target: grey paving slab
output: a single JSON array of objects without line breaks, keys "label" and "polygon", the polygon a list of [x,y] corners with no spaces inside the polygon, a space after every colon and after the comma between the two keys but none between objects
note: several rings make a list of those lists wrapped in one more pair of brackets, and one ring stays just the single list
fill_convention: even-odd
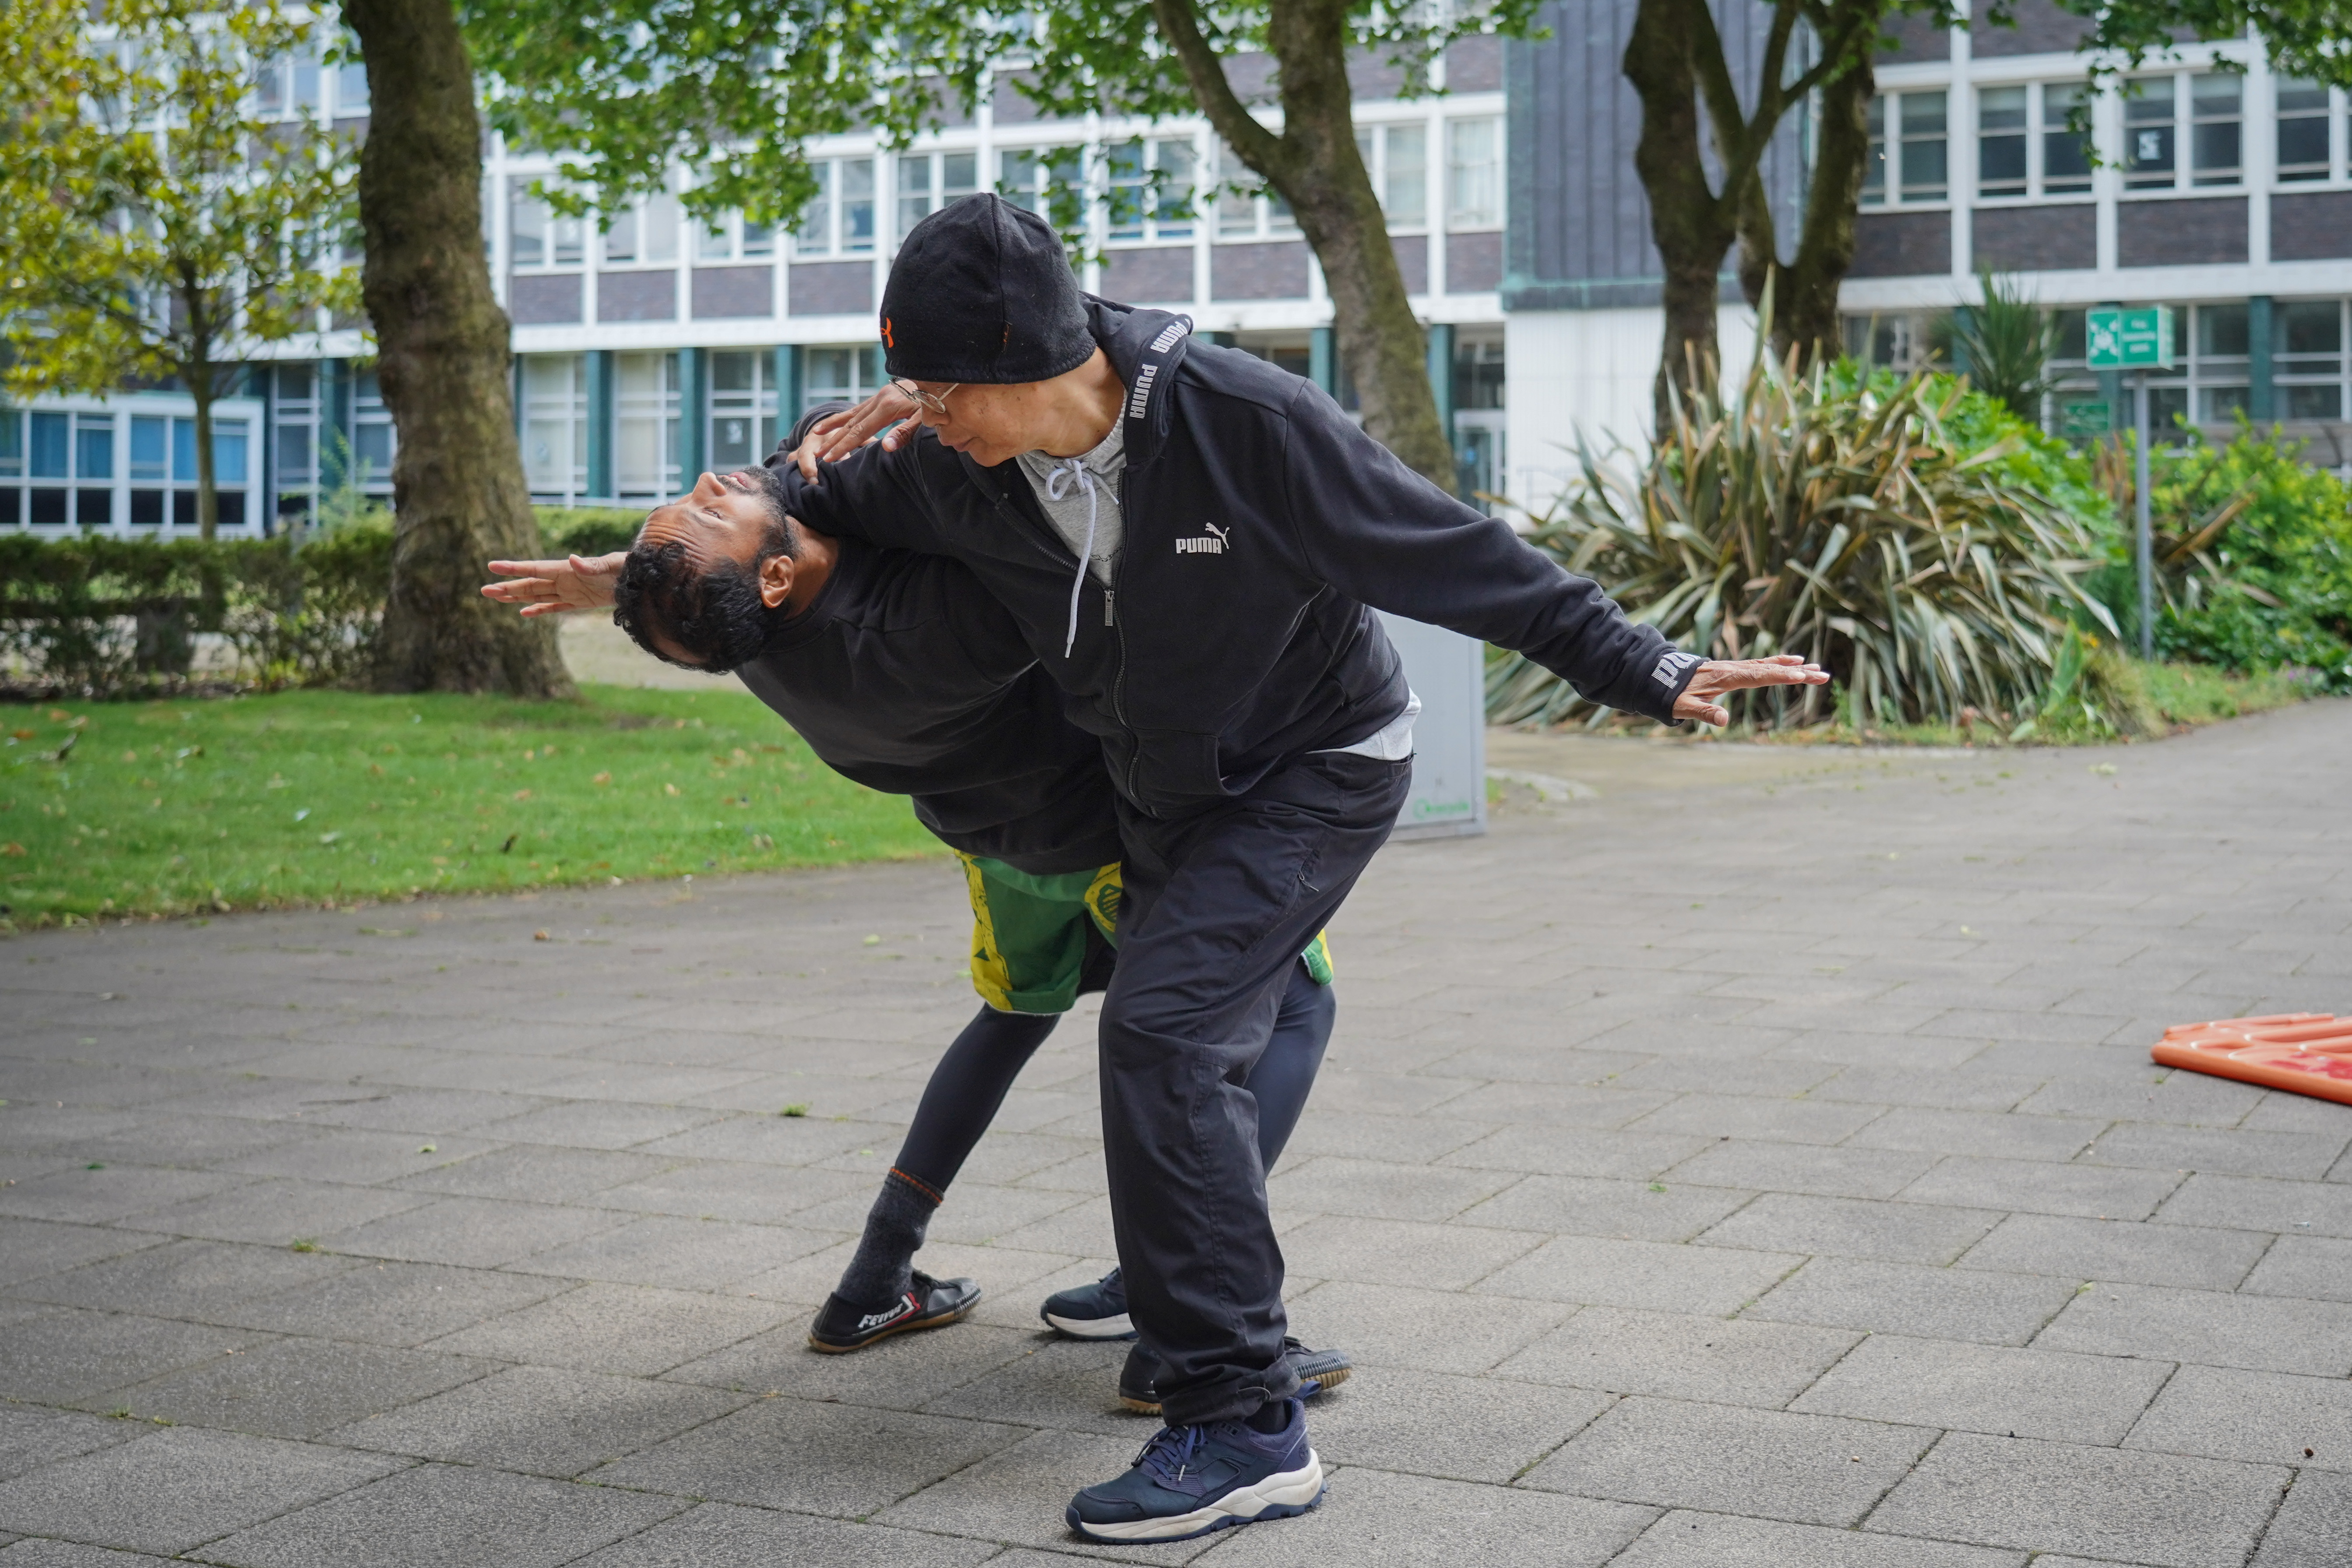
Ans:
[{"label": "grey paving slab", "polygon": [[1119,1342],[1078,1342],[1033,1336],[1031,1349],[968,1383],[936,1394],[925,1406],[930,1414],[1114,1436],[1139,1447],[1151,1431],[1150,1419],[1125,1410],[1117,1400],[1117,1380],[1129,1349]]},{"label": "grey paving slab", "polygon": [[2125,1447],[2219,1458],[2263,1461],[2329,1470],[2352,1471],[2352,1384],[2340,1379],[2184,1365],[2133,1429]]},{"label": "grey paving slab", "polygon": [[[1010,1426],[782,1397],[763,1397],[729,1415],[588,1473],[587,1479],[600,1485],[862,1519],[1025,1437],[1027,1430]],[[779,1465],[775,1456],[789,1452],[796,1462]]]},{"label": "grey paving slab", "polygon": [[1732,1137],[1820,1144],[1836,1144],[1858,1133],[1885,1114],[1885,1107],[1781,1097],[1769,1098],[1696,1093],[1685,1095],[1627,1125],[1631,1131],[1726,1138]]},{"label": "grey paving slab", "polygon": [[1591,1307],[1496,1367],[1496,1375],[1611,1391],[1780,1408],[1836,1363],[1862,1336],[1848,1331],[1769,1322]]},{"label": "grey paving slab", "polygon": [[1998,1211],[1768,1193],[1698,1237],[1703,1245],[1938,1264],[1952,1262],[2001,1221]]},{"label": "grey paving slab", "polygon": [[1962,1267],[2093,1279],[2225,1290],[2237,1287],[2271,1244],[2267,1238],[2249,1232],[2037,1215],[2013,1215],[1958,1260]]},{"label": "grey paving slab", "polygon": [[1792,1403],[1793,1410],[2000,1435],[2111,1446],[2120,1442],[2174,1371],[2168,1363],[1873,1334]]},{"label": "grey paving slab", "polygon": [[1678,1510],[1663,1517],[1614,1562],[1615,1568],[1786,1568],[1792,1563],[1812,1568],[2016,1568],[2026,1561],[2024,1552],[1858,1533],[1854,1531]]},{"label": "grey paving slab", "polygon": [[457,1568],[483,1562],[484,1542],[495,1541],[501,1568],[551,1568],[638,1531],[683,1509],[678,1500],[603,1488],[584,1487],[490,1470],[434,1465],[420,1467],[237,1533],[205,1549],[208,1559],[237,1568],[306,1568],[331,1562],[341,1568]]},{"label": "grey paving slab", "polygon": [[164,1237],[103,1227],[17,1219],[0,1219],[0,1289],[11,1289],[22,1283],[80,1267],[95,1260],[111,1258],[163,1244]]},{"label": "grey paving slab", "polygon": [[355,1261],[320,1253],[183,1239],[16,1286],[13,1293],[25,1299],[94,1308],[219,1321],[221,1310],[256,1296],[321,1281],[358,1266]]},{"label": "grey paving slab", "polygon": [[807,1318],[797,1316],[783,1326],[737,1342],[676,1368],[665,1375],[674,1380],[755,1393],[788,1390],[797,1396],[908,1409],[919,1408],[1038,1348],[1045,1341],[1035,1325],[1014,1329],[972,1323],[885,1340],[853,1356],[826,1356],[809,1348]]},{"label": "grey paving slab", "polygon": [[2268,1092],[2256,1087],[2197,1073],[2152,1068],[2130,1079],[2104,1080],[2083,1078],[2057,1078],[2038,1090],[2021,1109],[2034,1114],[2088,1116],[2122,1121],[2168,1123],[2224,1128],[2236,1126],[2265,1099]]},{"label": "grey paving slab", "polygon": [[2342,1377],[2352,1372],[2352,1304],[2102,1283],[2082,1291],[2035,1341],[2040,1347],[2111,1355],[2137,1355],[2206,1364]]},{"label": "grey paving slab", "polygon": [[603,1190],[588,1200],[600,1207],[763,1225],[789,1225],[815,1206],[837,1202],[871,1204],[877,1182],[867,1174],[808,1167],[788,1169],[731,1162],[698,1162],[672,1167],[655,1176]]},{"label": "grey paving slab", "polygon": [[[323,1233],[319,1239],[331,1249],[358,1256],[484,1268],[516,1263],[627,1224],[626,1216],[603,1210],[477,1198],[431,1198],[383,1218]],[[401,1193],[404,1201],[425,1195]]]},{"label": "grey paving slab", "polygon": [[476,1130],[478,1136],[506,1141],[592,1149],[626,1149],[726,1119],[720,1112],[679,1107],[644,1106],[605,1101],[570,1101],[544,1107],[486,1124]]},{"label": "grey paving slab", "polygon": [[1872,1198],[1890,1197],[1917,1179],[1935,1163],[1933,1155],[1914,1151],[1809,1146],[1736,1139],[1717,1142],[1670,1169],[1667,1181],[1780,1192]]},{"label": "grey paving slab", "polygon": [[142,1435],[144,1427],[105,1417],[27,1405],[0,1405],[0,1479],[8,1479],[56,1460],[110,1447]]},{"label": "grey paving slab", "polygon": [[2229,1568],[2245,1562],[2290,1476],[2282,1468],[1954,1433],[1947,1436],[1870,1516],[1865,1530],[2176,1568]]},{"label": "grey paving slab", "polygon": [[712,1568],[719,1564],[760,1564],[766,1568],[970,1568],[984,1561],[1004,1562],[994,1543],[711,1502],[664,1521],[637,1534],[576,1561],[578,1568]]},{"label": "grey paving slab", "polygon": [[2029,1114],[2021,1110],[2003,1113],[1958,1110],[1905,1107],[1895,1109],[1856,1134],[1852,1142],[1855,1147],[2064,1162],[2079,1154],[2099,1136],[2105,1123],[2095,1119]]},{"label": "grey paving slab", "polygon": [[11,1322],[0,1338],[0,1396],[54,1403],[71,1403],[95,1398],[107,1391],[256,1343],[258,1336],[236,1331],[133,1315],[60,1309]]},{"label": "grey paving slab", "polygon": [[334,1128],[308,1130],[304,1137],[226,1163],[222,1168],[242,1173],[368,1185],[427,1173],[500,1147],[493,1139],[474,1136],[422,1138],[411,1133]]},{"label": "grey paving slab", "polygon": [[2098,1139],[2084,1157],[2099,1163],[2287,1178],[2315,1179],[2323,1177],[2347,1147],[2347,1135],[2239,1131],[2210,1128],[2160,1127],[2144,1123],[2119,1123]]},{"label": "grey paving slab", "polygon": [[1459,1215],[1463,1223],[1520,1229],[1673,1242],[1685,1241],[1747,1205],[1754,1194],[1727,1189],[1588,1177],[1528,1176]]},{"label": "grey paving slab", "polygon": [[153,1210],[124,1221],[129,1227],[169,1235],[282,1247],[302,1239],[315,1240],[341,1234],[377,1220],[418,1209],[433,1201],[425,1196],[372,1187],[294,1180],[252,1180],[218,1195]]},{"label": "grey paving slab", "polygon": [[2264,1535],[2251,1568],[2334,1568],[2343,1561],[2344,1542],[2352,1540],[2352,1477],[2306,1469],[2298,1475]]},{"label": "grey paving slab", "polygon": [[1507,1483],[1562,1444],[1613,1403],[1610,1394],[1593,1390],[1552,1387],[1384,1367],[1356,1378],[1312,1405],[1309,1424],[1315,1447],[1327,1463],[1493,1483]]},{"label": "grey paving slab", "polygon": [[111,1549],[50,1540],[22,1540],[0,1553],[0,1563],[8,1568],[140,1568],[169,1561],[145,1553],[121,1552]]},{"label": "grey paving slab", "polygon": [[141,1417],[283,1437],[310,1437],[364,1416],[421,1399],[481,1376],[496,1364],[420,1352],[311,1340],[285,1339],[233,1351],[195,1366],[110,1392],[104,1401]]},{"label": "grey paving slab", "polygon": [[1312,1344],[1339,1346],[1360,1364],[1413,1368],[1423,1371],[1471,1374],[1487,1370],[1543,1336],[1578,1310],[1572,1304],[1475,1296],[1400,1286],[1329,1279],[1286,1300],[1293,1331]]},{"label": "grey paving slab", "polygon": [[[1484,1279],[1542,1244],[1542,1237],[1529,1232],[1341,1216],[1318,1216],[1282,1235],[1282,1248],[1291,1273],[1368,1283],[1398,1282],[1401,1274],[1420,1286],[1459,1289]],[[1403,1260],[1410,1258],[1410,1273],[1404,1274]]]},{"label": "grey paving slab", "polygon": [[2280,1237],[2263,1256],[2261,1262],[2238,1288],[2246,1292],[2352,1302],[2352,1240],[2299,1236]]},{"label": "grey paving slab", "polygon": [[[1611,1560],[1656,1516],[1653,1509],[1505,1488],[1348,1468],[1330,1476],[1324,1503],[1307,1515],[1232,1531],[1213,1560],[1223,1567],[1284,1568],[1301,1563],[1344,1563],[1369,1568],[1417,1568],[1423,1564],[1508,1561],[1527,1554],[1530,1542],[1539,1542],[1545,1563],[1565,1568],[1593,1568]],[[1045,1568],[1043,1562],[1021,1563],[1018,1568]]]},{"label": "grey paving slab", "polygon": [[2299,1234],[2352,1238],[2352,1184],[2314,1181],[2273,1180],[2200,1173],[2189,1175],[2154,1216],[2158,1223],[2243,1228],[2288,1235]]},{"label": "grey paving slab", "polygon": [[2184,1179],[2177,1173],[2137,1171],[2060,1163],[1948,1155],[1895,1195],[1904,1200],[2029,1213],[2064,1215],[2102,1219],[2132,1220],[2147,1219]]},{"label": "grey paving slab", "polygon": [[675,1161],[614,1151],[561,1149],[534,1145],[510,1145],[446,1163],[400,1180],[399,1186],[409,1191],[543,1203],[562,1203],[658,1174]]},{"label": "grey paving slab", "polygon": [[2074,1297],[2074,1283],[2063,1279],[1856,1259],[1816,1258],[1747,1310],[1748,1317],[1989,1343],[2024,1344]]},{"label": "grey paving slab", "polygon": [[202,1198],[246,1184],[248,1179],[218,1173],[90,1162],[27,1180],[0,1190],[0,1213],[26,1218],[101,1224]]},{"label": "grey paving slab", "polygon": [[433,1349],[446,1353],[622,1374],[652,1375],[771,1328],[797,1312],[778,1304],[719,1295],[601,1283],[586,1285],[431,1342]]},{"label": "grey paving slab", "polygon": [[1934,1441],[1937,1434],[1926,1428],[1634,1396],[1620,1402],[1584,1432],[1525,1476],[1522,1485],[1614,1500],[1830,1525],[1855,1524]]},{"label": "grey paving slab", "polygon": [[548,1368],[517,1367],[357,1422],[332,1434],[330,1441],[350,1447],[566,1479],[647,1447],[739,1408],[750,1396],[650,1380]]},{"label": "grey paving slab", "polygon": [[214,1309],[213,1320],[221,1323],[278,1332],[411,1347],[532,1304],[573,1288],[573,1281],[443,1266],[362,1259],[353,1267],[310,1284]]},{"label": "grey paving slab", "polygon": [[55,1464],[0,1485],[0,1528],[134,1551],[175,1554],[247,1525],[373,1481],[406,1463],[381,1457],[233,1433],[178,1427]]},{"label": "grey paving slab", "polygon": [[1476,1285],[1481,1292],[1573,1301],[1595,1305],[1727,1315],[1769,1289],[1803,1260],[1795,1254],[1583,1237],[1560,1237],[1486,1277]]},{"label": "grey paving slab", "polygon": [[[1439,1164],[1549,1174],[1649,1180],[1712,1146],[1711,1140],[1695,1136],[1606,1130],[1572,1130],[1518,1124],[1495,1128],[1472,1123],[1454,1123],[1464,1134],[1431,1155]],[[1739,1185],[1738,1181],[1685,1176],[1685,1180],[1709,1181],[1716,1185]],[[1377,1135],[1367,1140],[1366,1154],[1378,1153],[1382,1141]],[[1302,1133],[1320,1121],[1319,1117],[1301,1125]],[[1291,1148],[1303,1146],[1295,1133]]]},{"label": "grey paving slab", "polygon": [[566,1244],[528,1253],[506,1264],[512,1271],[716,1290],[832,1244],[838,1237],[828,1233],[663,1215],[630,1219]]},{"label": "grey paving slab", "polygon": [[1488,1199],[1514,1181],[1508,1173],[1326,1157],[1311,1159],[1267,1181],[1268,1201],[1275,1213],[1320,1213],[1398,1220],[1442,1222]]}]

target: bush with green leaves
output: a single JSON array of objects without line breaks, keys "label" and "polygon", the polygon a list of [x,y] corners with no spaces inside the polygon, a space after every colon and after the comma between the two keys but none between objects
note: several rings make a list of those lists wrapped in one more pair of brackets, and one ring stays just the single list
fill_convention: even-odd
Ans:
[{"label": "bush with green leaves", "polygon": [[563,508],[541,506],[534,509],[543,541],[551,552],[561,552],[590,558],[629,550],[646,514],[642,510],[621,508],[583,507]]},{"label": "bush with green leaves", "polygon": [[310,537],[219,541],[128,539],[96,534],[49,540],[24,533],[0,535],[0,655],[16,668],[16,684],[75,694],[109,695],[173,689],[191,678],[200,635],[218,635],[235,654],[236,679],[265,686],[345,684],[367,668],[389,587],[393,532],[380,522],[356,522]]},{"label": "bush with green leaves", "polygon": [[[2352,486],[2303,460],[2303,446],[2242,424],[2231,443],[2216,447],[2198,439],[2151,448],[2150,511],[2159,608],[2152,637],[2159,655],[2251,673],[2291,667],[2310,669],[2323,689],[2352,692]],[[2137,576],[2129,537],[2118,533],[2091,586],[2127,628],[2137,626]],[[2105,446],[2098,455],[2101,475],[2123,512],[2131,509],[2132,463],[2128,445]]]},{"label": "bush with green leaves", "polygon": [[[1650,452],[1579,450],[1581,478],[1537,525],[1530,540],[1574,572],[1598,579],[1634,619],[1654,625],[1678,646],[1720,659],[1799,652],[1832,669],[1836,689],[1777,688],[1731,699],[1735,721],[1760,730],[1830,720],[1839,707],[1856,723],[1957,722],[1965,710],[2028,725],[2050,700],[2103,706],[2084,626],[2114,635],[2110,612],[2083,587],[2103,554],[2105,506],[2084,465],[1991,400],[1945,376],[1867,374],[1848,364],[1801,374],[1762,354],[1736,389],[1679,406],[1671,434]],[[1488,715],[1496,723],[1557,723],[1590,706],[1542,668],[1512,655],[1489,664]]]}]

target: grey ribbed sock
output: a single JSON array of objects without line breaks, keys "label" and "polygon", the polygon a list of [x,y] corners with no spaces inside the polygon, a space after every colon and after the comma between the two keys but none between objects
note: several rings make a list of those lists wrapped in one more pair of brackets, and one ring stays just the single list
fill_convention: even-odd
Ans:
[{"label": "grey ribbed sock", "polygon": [[923,1244],[929,1220],[942,1198],[923,1183],[894,1168],[887,1174],[870,1211],[857,1251],[844,1273],[835,1292],[841,1299],[855,1305],[878,1308],[895,1300],[909,1288],[912,1258]]}]

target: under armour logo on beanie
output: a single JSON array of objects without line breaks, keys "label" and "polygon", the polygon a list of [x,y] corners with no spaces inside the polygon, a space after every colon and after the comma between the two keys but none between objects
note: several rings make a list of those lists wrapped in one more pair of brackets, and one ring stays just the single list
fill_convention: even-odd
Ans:
[{"label": "under armour logo on beanie", "polygon": [[1001,384],[1045,381],[1082,365],[1097,349],[1075,279],[1059,238],[1043,218],[989,192],[960,199],[924,218],[908,236],[892,267],[879,312],[888,375],[920,382]]}]

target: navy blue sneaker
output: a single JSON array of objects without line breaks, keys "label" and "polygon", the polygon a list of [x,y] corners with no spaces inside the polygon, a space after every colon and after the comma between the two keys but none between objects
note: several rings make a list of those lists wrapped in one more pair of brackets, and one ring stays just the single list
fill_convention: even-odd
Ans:
[{"label": "navy blue sneaker", "polygon": [[1283,1402],[1287,1423],[1279,1434],[1260,1434],[1240,1420],[1162,1428],[1147,1443],[1126,1475],[1078,1492],[1065,1512],[1068,1526],[1087,1540],[1113,1543],[1158,1542],[1189,1539],[1227,1527],[1302,1514],[1320,1502],[1326,1485],[1318,1457],[1307,1443],[1304,1406],[1295,1399]]},{"label": "navy blue sneaker", "polygon": [[[1347,1381],[1352,1373],[1352,1358],[1338,1350],[1311,1351],[1294,1337],[1285,1337],[1285,1354],[1301,1382],[1297,1398],[1310,1399]],[[1122,1367],[1118,1384],[1119,1404],[1132,1412],[1156,1415],[1162,1413],[1156,1388],[1165,1364],[1147,1344],[1138,1339]]]},{"label": "navy blue sneaker", "polygon": [[1048,1297],[1041,1308],[1041,1318],[1057,1331],[1075,1338],[1096,1340],[1133,1339],[1136,1332],[1130,1320],[1119,1269],[1116,1268],[1093,1285],[1061,1291]]}]

